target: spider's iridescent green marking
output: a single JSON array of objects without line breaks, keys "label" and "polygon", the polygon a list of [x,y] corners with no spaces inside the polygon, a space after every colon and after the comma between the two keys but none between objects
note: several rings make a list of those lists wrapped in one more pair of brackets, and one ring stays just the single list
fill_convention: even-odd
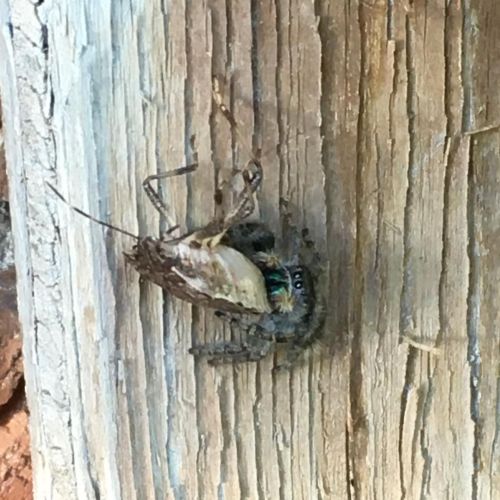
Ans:
[{"label": "spider's iridescent green marking", "polygon": [[263,273],[268,293],[271,297],[280,296],[278,295],[288,294],[290,289],[290,282],[289,277],[284,268],[279,268],[277,269],[263,270]]}]

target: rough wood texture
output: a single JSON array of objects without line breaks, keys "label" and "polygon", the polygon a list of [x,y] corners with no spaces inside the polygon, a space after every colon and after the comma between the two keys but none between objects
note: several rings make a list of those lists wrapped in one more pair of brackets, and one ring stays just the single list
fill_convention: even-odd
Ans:
[{"label": "rough wood texture", "polygon": [[[25,338],[26,378],[31,417],[36,499],[102,498],[226,498],[360,498],[498,498],[500,494],[499,263],[500,228],[500,92],[500,11],[496,0],[404,1],[264,1],[78,2],[17,0],[0,4],[0,56],[7,69],[1,76],[19,284],[19,305]],[[69,212],[48,193],[43,182],[50,180],[75,204],[130,231],[157,235],[160,221],[140,189],[144,176],[192,161],[191,136],[202,166],[194,176],[171,183],[164,189],[179,222],[197,226],[212,218],[214,183],[229,177],[232,166],[247,160],[211,102],[211,74],[223,75],[229,82],[226,96],[249,141],[262,148],[266,179],[259,195],[259,214],[279,232],[278,197],[287,195],[298,207],[298,221],[308,226],[331,264],[325,346],[290,373],[272,374],[272,359],[257,364],[213,369],[186,354],[190,344],[226,334],[210,313],[166,297],[125,266],[121,253],[132,243],[125,237],[110,234]]]}]

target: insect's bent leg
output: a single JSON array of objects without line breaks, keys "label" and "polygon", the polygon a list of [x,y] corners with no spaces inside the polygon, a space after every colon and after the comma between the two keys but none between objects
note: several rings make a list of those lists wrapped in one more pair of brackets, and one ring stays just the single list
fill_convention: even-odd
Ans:
[{"label": "insect's bent leg", "polygon": [[242,173],[244,181],[244,189],[238,194],[236,205],[223,219],[223,229],[228,229],[232,226],[239,223],[250,215],[251,215],[255,208],[254,194],[262,180],[262,167],[259,161],[255,159],[248,163],[254,165],[253,171],[250,175],[248,166]]},{"label": "insect's bent leg", "polygon": [[255,163],[255,168],[254,172],[251,176],[248,169],[242,172],[244,180],[245,186],[241,193],[239,194],[236,207],[231,210],[228,214],[221,219],[217,219],[208,224],[204,227],[191,234],[189,237],[200,240],[213,240],[207,245],[211,247],[219,243],[225,232],[233,226],[239,223],[253,212],[255,206],[255,202],[253,196],[262,179],[262,170],[259,163]]},{"label": "insect's bent leg", "polygon": [[169,228],[167,231],[167,235],[179,227],[178,226],[168,212],[168,208],[164,201],[160,197],[158,191],[153,188],[152,183],[154,181],[158,181],[165,178],[186,174],[194,171],[198,167],[198,163],[194,163],[186,166],[162,173],[148,176],[143,182],[143,187],[146,194],[155,208],[167,221]]},{"label": "insect's bent leg", "polygon": [[[224,103],[220,92],[218,79],[214,76],[213,83],[213,98],[220,111],[229,123],[232,130],[238,140],[240,145],[250,158],[245,168],[242,172],[245,185],[243,191],[239,194],[236,206],[223,220],[223,227],[226,229],[239,222],[250,215],[253,211],[255,207],[253,196],[262,179],[262,167],[258,158],[258,154],[253,149],[247,142],[240,130],[237,122],[230,110]],[[254,170],[250,173],[252,165]]]},{"label": "insect's bent leg", "polygon": [[252,147],[248,144],[240,130],[237,122],[232,113],[223,101],[223,99],[220,91],[220,87],[218,79],[214,77],[212,82],[213,86],[212,92],[212,96],[220,111],[229,123],[232,130],[234,132],[242,147],[249,156],[250,158],[254,159],[254,153]]}]

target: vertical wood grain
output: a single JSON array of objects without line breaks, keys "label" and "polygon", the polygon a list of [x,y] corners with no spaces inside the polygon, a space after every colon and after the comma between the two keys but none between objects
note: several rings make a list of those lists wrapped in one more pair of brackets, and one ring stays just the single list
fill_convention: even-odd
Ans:
[{"label": "vertical wood grain", "polygon": [[[128,2],[17,1],[0,4],[0,55],[6,69],[0,73],[27,382],[31,420],[36,498],[176,499],[491,498],[500,495],[499,398],[498,234],[500,198],[497,72],[500,36],[492,27],[499,14],[494,0],[370,2],[237,0]],[[156,235],[165,228],[141,189],[144,177],[199,160],[196,173],[161,186],[177,223],[188,229],[208,222],[217,210],[213,191],[249,159],[211,99],[211,75],[217,75],[246,142],[261,151],[265,175],[255,216],[265,220],[286,244],[279,211],[279,198],[289,199],[297,224],[307,226],[328,263],[327,320],[324,339],[292,371],[275,373],[273,357],[259,363],[213,368],[187,354],[190,345],[236,335],[208,311],[172,298],[125,265],[122,253],[134,243],[126,236],[108,232],[71,212],[51,195],[44,182],[53,182],[72,203],[100,218],[141,235]]]}]

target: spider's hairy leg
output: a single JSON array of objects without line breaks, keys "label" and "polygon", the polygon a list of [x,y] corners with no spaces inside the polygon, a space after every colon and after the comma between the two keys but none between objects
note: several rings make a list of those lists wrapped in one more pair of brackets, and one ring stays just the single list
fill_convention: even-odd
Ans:
[{"label": "spider's hairy leg", "polygon": [[309,230],[305,227],[301,232],[301,244],[299,254],[302,260],[309,270],[316,281],[320,279],[320,276],[325,275],[326,270],[325,265],[318,250],[317,249],[314,241],[309,236]]},{"label": "spider's hairy leg", "polygon": [[286,232],[286,240],[291,242],[291,247],[288,252],[291,259],[298,257],[300,263],[308,268],[315,281],[325,274],[324,264],[320,254],[317,249],[315,243],[310,237],[309,230],[306,228],[299,230],[298,226],[293,222],[294,215],[289,205],[289,201],[284,198],[280,198],[280,209],[284,227]]},{"label": "spider's hairy leg", "polygon": [[247,327],[243,326],[241,318],[229,313],[222,311],[219,310],[215,311],[214,315],[219,318],[226,323],[231,327],[235,327],[240,329],[244,331]]},{"label": "spider's hairy leg", "polygon": [[295,363],[304,351],[304,347],[298,345],[294,345],[287,350],[286,359],[275,366],[274,369],[276,371],[282,371],[289,370]]},{"label": "spider's hairy leg", "polygon": [[291,258],[299,256],[302,245],[302,240],[300,232],[297,225],[293,222],[297,214],[294,214],[290,208],[290,204],[288,199],[282,197],[279,202],[281,219],[282,219],[282,225],[284,229],[285,240],[290,243],[290,247],[288,250],[289,257]]},{"label": "spider's hairy leg", "polygon": [[276,336],[274,332],[269,332],[259,324],[253,321],[249,318],[238,317],[222,311],[216,311],[215,315],[222,320],[227,323],[230,327],[234,327],[246,335],[253,338],[271,342],[275,342]]},{"label": "spider's hairy leg", "polygon": [[209,358],[208,363],[212,365],[231,363],[254,362],[261,360],[271,351],[274,345],[272,342],[250,336],[247,340],[240,343],[232,342],[220,342],[194,346],[188,351],[195,356],[203,356]]},{"label": "spider's hairy leg", "polygon": [[321,297],[316,304],[311,323],[307,327],[307,329],[299,329],[296,333],[295,337],[291,340],[286,350],[286,360],[277,365],[275,369],[278,370],[289,369],[297,360],[302,354],[309,347],[322,336],[326,318],[326,310],[324,301]]},{"label": "spider's hairy leg", "polygon": [[195,171],[199,164],[196,161],[195,163],[169,171],[158,174],[154,174],[147,177],[143,182],[143,187],[146,194],[155,208],[166,220],[169,227],[165,234],[169,234],[178,228],[178,226],[169,213],[169,210],[166,204],[161,198],[157,189],[153,187],[152,182],[167,178],[186,174]]}]

